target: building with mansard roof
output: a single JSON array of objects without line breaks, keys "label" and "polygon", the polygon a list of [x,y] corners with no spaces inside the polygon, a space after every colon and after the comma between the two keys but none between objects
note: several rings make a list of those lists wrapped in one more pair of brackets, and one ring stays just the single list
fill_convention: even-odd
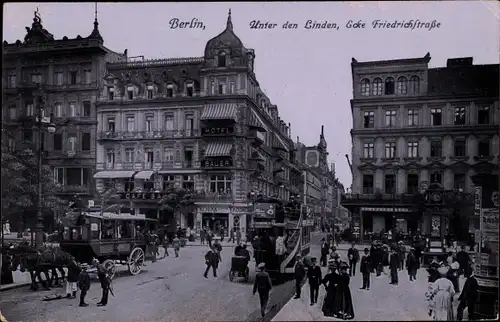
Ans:
[{"label": "building with mansard roof", "polygon": [[[54,177],[59,186],[58,194],[62,197],[73,197],[76,193],[84,199],[92,199],[95,185],[92,177],[95,171],[96,141],[96,131],[97,123],[95,105],[96,98],[100,95],[106,63],[119,61],[125,59],[126,55],[117,53],[105,47],[103,39],[99,32],[97,17],[95,17],[94,28],[88,37],[77,36],[73,38],[64,37],[57,39],[43,27],[40,15],[36,12],[31,27],[26,27],[27,32],[24,41],[18,40],[12,43],[3,41],[2,89],[3,93],[2,118],[4,133],[2,142],[10,149],[19,149],[26,146],[37,152],[39,140],[42,140],[42,148],[44,152],[44,161],[54,168]],[[38,133],[35,121],[39,111],[35,94],[39,84],[46,96],[46,105],[43,116],[51,116],[57,127],[56,133]]]},{"label": "building with mansard roof", "polygon": [[[352,168],[353,174],[352,193],[343,199],[342,204],[350,210],[354,217],[354,228],[366,238],[365,232],[396,230],[404,234],[419,232],[439,241],[448,233],[464,238],[470,225],[465,219],[472,215],[472,196],[475,178],[482,174],[489,174],[498,183],[500,113],[499,108],[499,64],[474,65],[472,57],[448,59],[446,67],[429,68],[430,54],[420,58],[365,62],[352,59],[353,97],[351,104],[353,120],[352,137]],[[470,228],[479,228],[476,220],[472,220]]]},{"label": "building with mansard roof", "polygon": [[[234,32],[230,12],[223,32],[208,41],[202,57],[141,60],[107,63],[104,84],[99,94],[97,113],[98,124],[96,154],[98,171],[94,176],[99,192],[113,186],[120,194],[124,207],[149,216],[158,217],[175,229],[176,226],[196,228],[204,227],[217,231],[235,228],[246,231],[251,204],[248,196],[252,190],[287,201],[291,195],[300,193],[301,173],[295,164],[294,145],[290,137],[290,125],[280,118],[277,108],[261,89],[254,71],[255,50],[246,48]],[[191,213],[175,216],[159,209],[158,202],[171,185],[193,192],[197,209]]]}]

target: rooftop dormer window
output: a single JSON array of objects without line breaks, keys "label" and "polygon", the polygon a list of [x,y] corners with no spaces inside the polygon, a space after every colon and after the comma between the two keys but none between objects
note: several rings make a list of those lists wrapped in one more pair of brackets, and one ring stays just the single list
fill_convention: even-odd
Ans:
[{"label": "rooftop dormer window", "polygon": [[154,91],[154,87],[152,85],[148,85],[147,88],[147,99],[153,99]]},{"label": "rooftop dormer window", "polygon": [[222,53],[219,53],[217,61],[217,66],[220,67],[226,67],[226,53],[224,52],[220,52]]},{"label": "rooftop dormer window", "polygon": [[173,97],[173,86],[172,84],[168,84],[167,87],[167,97]]}]

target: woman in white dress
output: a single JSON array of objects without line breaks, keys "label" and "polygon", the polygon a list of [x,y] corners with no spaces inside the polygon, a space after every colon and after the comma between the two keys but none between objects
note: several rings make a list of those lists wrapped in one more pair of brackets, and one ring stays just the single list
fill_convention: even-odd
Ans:
[{"label": "woman in white dress", "polygon": [[438,273],[442,276],[434,282],[432,293],[434,294],[433,298],[434,302],[434,320],[443,321],[454,321],[453,312],[453,307],[452,303],[453,297],[455,293],[454,287],[452,283],[446,276],[450,268],[443,263],[438,269]]}]

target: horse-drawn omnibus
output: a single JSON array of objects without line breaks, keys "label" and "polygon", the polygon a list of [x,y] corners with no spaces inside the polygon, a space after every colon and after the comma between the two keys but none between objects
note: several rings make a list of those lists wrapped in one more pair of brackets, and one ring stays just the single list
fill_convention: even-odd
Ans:
[{"label": "horse-drawn omnibus", "polygon": [[155,230],[156,220],[147,218],[143,215],[119,214],[106,212],[102,214],[98,212],[94,213],[87,212],[83,212],[74,220],[72,225],[65,227],[60,244],[60,248],[73,256],[80,262],[91,263],[93,258],[99,259],[108,271],[112,278],[116,272],[115,263],[127,265],[129,272],[133,275],[139,274],[145,261],[157,255],[148,246],[152,243],[148,239],[148,232]]},{"label": "horse-drawn omnibus", "polygon": [[284,204],[280,201],[275,199],[268,199],[255,202],[251,225],[254,237],[253,243],[255,260],[257,265],[264,261],[266,265],[266,269],[273,279],[281,280],[288,274],[293,274],[296,262],[296,256],[299,254],[303,256],[307,255],[310,251],[310,239],[312,228],[314,224],[313,220],[306,219],[306,212],[300,204],[295,202]]}]

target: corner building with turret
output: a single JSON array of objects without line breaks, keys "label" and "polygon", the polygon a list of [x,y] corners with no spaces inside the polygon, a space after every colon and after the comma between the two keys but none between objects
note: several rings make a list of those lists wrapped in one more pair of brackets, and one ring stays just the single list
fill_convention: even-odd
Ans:
[{"label": "corner building with turret", "polygon": [[[290,126],[279,117],[278,109],[263,92],[254,72],[255,50],[246,48],[235,33],[229,12],[225,30],[207,42],[203,57],[175,58],[107,63],[107,72],[97,106],[98,130],[97,136],[96,187],[99,192],[113,186],[120,193],[124,206],[151,217],[168,218],[169,225],[196,228],[205,227],[215,230],[237,228],[245,233],[250,217],[246,215],[251,209],[250,192],[255,191],[284,200],[299,193],[302,182],[289,179],[301,174],[295,163],[294,144],[290,137]],[[158,209],[158,201],[170,185],[190,190],[195,197],[196,210],[191,213],[177,215],[167,214]]]}]

